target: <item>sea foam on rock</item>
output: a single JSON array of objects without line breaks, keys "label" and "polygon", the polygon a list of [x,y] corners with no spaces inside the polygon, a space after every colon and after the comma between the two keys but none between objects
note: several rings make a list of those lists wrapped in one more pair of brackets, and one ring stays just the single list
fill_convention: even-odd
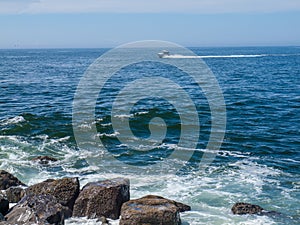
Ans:
[{"label": "sea foam on rock", "polygon": [[153,195],[149,195],[138,199],[131,200],[123,204],[121,211],[121,216],[120,225],[139,225],[143,224],[152,225],[180,225],[181,223],[179,212],[187,211],[191,209],[188,205],[158,196]]},{"label": "sea foam on rock", "polygon": [[92,182],[85,185],[79,195],[75,203],[73,212],[73,216],[78,217],[87,217],[92,219],[95,218],[101,218],[102,216],[113,219],[119,219],[122,204],[130,199],[129,186],[129,179],[119,178],[118,178],[96,182]]}]

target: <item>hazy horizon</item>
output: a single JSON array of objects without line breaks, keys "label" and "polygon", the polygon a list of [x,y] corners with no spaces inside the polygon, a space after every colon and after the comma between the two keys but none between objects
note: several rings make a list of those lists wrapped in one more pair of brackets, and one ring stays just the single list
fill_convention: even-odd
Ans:
[{"label": "hazy horizon", "polygon": [[300,46],[300,29],[298,29],[300,18],[300,2],[296,0],[287,0],[283,2],[278,0],[245,0],[241,1],[235,0],[208,0],[199,1],[189,0],[185,1],[175,0],[168,0],[162,1],[154,0],[150,2],[134,0],[123,1],[117,0],[106,1],[102,0],[73,1],[67,0],[0,0],[0,49],[65,48],[112,48],[125,43],[143,40],[161,40],[174,42],[187,47],[230,47],[265,46]]}]

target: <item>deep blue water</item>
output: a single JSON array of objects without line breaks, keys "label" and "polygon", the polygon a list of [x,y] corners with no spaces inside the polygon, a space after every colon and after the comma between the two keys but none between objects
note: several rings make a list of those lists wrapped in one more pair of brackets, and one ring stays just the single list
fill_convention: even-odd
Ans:
[{"label": "deep blue water", "polygon": [[[164,180],[145,175],[141,179],[133,178],[133,196],[137,197],[148,192],[156,193],[184,201],[192,205],[194,211],[182,216],[190,224],[239,224],[243,222],[271,224],[298,224],[300,216],[300,117],[300,47],[243,47],[239,48],[191,48],[198,56],[227,56],[203,58],[216,77],[223,92],[226,105],[227,123],[224,141],[218,155],[212,164],[201,177],[193,175],[202,156],[202,150],[206,147],[211,127],[211,117],[210,110],[204,95],[198,94],[191,80],[183,79],[183,74],[174,68],[168,67],[152,62],[133,65],[122,69],[110,79],[98,98],[95,113],[97,131],[104,144],[117,159],[133,165],[154,164],[171,154],[179,139],[181,129],[179,116],[175,106],[160,98],[148,98],[136,103],[131,112],[130,121],[131,129],[135,136],[144,138],[150,135],[148,127],[149,121],[155,117],[163,118],[168,127],[163,145],[150,151],[142,152],[127,148],[119,140],[111,125],[110,109],[116,92],[123,88],[126,83],[151,72],[152,75],[171,74],[182,83],[191,96],[195,95],[194,101],[198,111],[201,125],[200,136],[197,146],[198,151],[182,171],[184,175],[177,174]],[[75,141],[72,125],[72,105],[77,86],[88,66],[109,49],[39,49],[27,50],[0,50],[0,168],[8,170],[30,184],[51,177],[80,176],[83,182],[113,176],[116,172],[102,173],[101,167],[91,166],[86,158],[90,157],[89,153],[80,151]],[[229,212],[230,206],[236,201],[246,201],[261,205],[265,208],[282,212],[288,218],[233,217]],[[60,159],[59,163],[45,168],[31,163],[29,159],[38,155],[51,155]],[[193,129],[193,121],[189,122],[188,129]],[[190,58],[173,60],[185,60],[188,65]]]}]

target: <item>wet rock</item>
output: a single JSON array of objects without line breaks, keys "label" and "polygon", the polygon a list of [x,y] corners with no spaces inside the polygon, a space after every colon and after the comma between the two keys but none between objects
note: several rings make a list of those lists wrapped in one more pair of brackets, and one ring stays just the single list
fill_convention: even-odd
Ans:
[{"label": "wet rock", "polygon": [[10,203],[16,203],[18,202],[24,197],[25,193],[24,187],[18,186],[20,187],[11,187],[5,190],[4,193],[7,199]]},{"label": "wet rock", "polygon": [[[179,216],[180,208],[173,203],[177,203],[177,202],[157,196],[146,196],[139,199],[131,200],[127,202],[122,205],[121,214],[120,225],[139,225],[143,224],[152,225],[180,225],[181,223],[180,214]],[[184,207],[180,210],[182,210],[186,207]]]},{"label": "wet rock", "polygon": [[129,188],[129,179],[117,178],[115,179],[107,180],[96,182],[89,183],[84,186],[80,194],[75,203],[73,212],[73,216],[77,217],[100,218],[103,216],[107,218],[115,219],[119,218],[122,204],[130,199]]},{"label": "wet rock", "polygon": [[156,200],[154,199],[159,199],[167,201],[170,203],[175,205],[179,210],[179,212],[181,212],[190,211],[191,209],[192,208],[188,205],[184,204],[180,202],[176,202],[176,201],[164,198],[160,196],[152,195],[147,195],[139,199],[145,200],[144,199],[152,200],[150,199]]},{"label": "wet rock", "polygon": [[35,195],[46,194],[51,195],[57,198],[58,202],[64,206],[66,206],[70,209],[72,210],[76,199],[78,197],[80,189],[80,185],[78,179],[79,178],[61,178],[63,179],[58,179],[56,180],[50,179],[40,183],[31,186],[26,189],[26,195]]},{"label": "wet rock", "polygon": [[11,209],[9,213],[5,217],[7,224],[53,224],[57,225],[64,224],[64,219],[71,217],[71,212],[69,208],[62,206],[54,196],[48,195],[27,195],[15,206]]},{"label": "wet rock", "polygon": [[55,162],[59,160],[55,158],[50,156],[38,156],[30,160],[35,161],[43,165],[46,165],[50,163],[51,162]]},{"label": "wet rock", "polygon": [[9,206],[9,202],[5,197],[0,194],[0,212],[3,216],[4,215],[8,212]]},{"label": "wet rock", "polygon": [[286,217],[285,215],[279,212],[273,211],[268,211],[257,205],[255,205],[248,203],[235,203],[232,208],[231,211],[232,209],[233,214],[243,215],[246,214],[254,214],[262,216],[277,217],[275,218],[282,217],[282,218]]},{"label": "wet rock", "polygon": [[262,213],[264,209],[261,207],[260,206],[247,203],[239,202],[241,203],[236,203],[232,206],[231,210],[233,214],[243,215],[244,214],[260,214]]},{"label": "wet rock", "polygon": [[22,185],[22,186],[26,186],[26,185],[22,183],[19,179],[14,176],[6,171],[2,170],[0,170],[0,190],[5,190],[10,187]]}]

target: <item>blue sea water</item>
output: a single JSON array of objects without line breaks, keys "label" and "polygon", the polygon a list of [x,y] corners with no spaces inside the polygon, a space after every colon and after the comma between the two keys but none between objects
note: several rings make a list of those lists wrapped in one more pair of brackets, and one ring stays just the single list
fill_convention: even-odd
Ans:
[{"label": "blue sea water", "polygon": [[[300,47],[241,47],[237,48],[190,48],[204,61],[214,74],[222,90],[226,106],[227,122],[225,136],[221,148],[212,164],[203,172],[197,174],[197,165],[205,152],[211,128],[211,119],[210,108],[204,95],[198,93],[193,82],[184,78],[182,71],[154,62],[140,63],[123,68],[109,80],[99,95],[95,109],[95,120],[98,136],[104,144],[106,149],[99,149],[97,158],[103,159],[98,163],[91,163],[96,154],[86,149],[79,149],[75,140],[72,123],[72,110],[74,97],[78,84],[91,63],[109,49],[36,49],[0,50],[0,168],[10,172],[29,185],[50,178],[56,178],[68,176],[79,177],[82,184],[92,181],[125,175],[131,179],[131,195],[133,199],[148,194],[157,194],[192,205],[192,211],[181,214],[182,219],[190,224],[300,224],[300,138]],[[113,129],[110,112],[115,95],[127,83],[147,74],[155,75],[167,74],[178,79],[193,98],[198,112],[201,126],[197,149],[190,162],[178,173],[161,173],[157,174],[141,169],[145,165],[153,165],[169,156],[176,147],[181,133],[180,115],[174,106],[163,99],[154,97],[141,100],[134,105],[130,115],[116,115],[120,118],[129,117],[132,132],[135,136],[144,138],[150,135],[148,125],[152,118],[159,117],[164,120],[168,128],[162,145],[150,151],[136,151],[125,147],[118,138],[118,132]],[[233,204],[240,201],[258,204],[266,209],[281,212],[281,216],[274,217],[258,216],[233,216],[229,210]],[[50,155],[61,160],[45,167],[29,160],[37,155]],[[115,165],[107,155],[112,155],[120,161],[126,162],[123,167],[115,169]],[[67,224],[92,224],[96,221],[70,219]],[[179,56],[169,60],[180,60],[187,65],[191,62],[191,58]],[[187,130],[194,130],[194,121],[187,124]],[[130,104],[131,99],[123,98],[123,105]],[[135,165],[136,170],[127,168],[126,165]],[[82,124],[81,129],[88,128],[89,124]],[[188,112],[188,107],[182,101],[182,105]],[[127,137],[131,142],[135,142],[135,138]]]}]

